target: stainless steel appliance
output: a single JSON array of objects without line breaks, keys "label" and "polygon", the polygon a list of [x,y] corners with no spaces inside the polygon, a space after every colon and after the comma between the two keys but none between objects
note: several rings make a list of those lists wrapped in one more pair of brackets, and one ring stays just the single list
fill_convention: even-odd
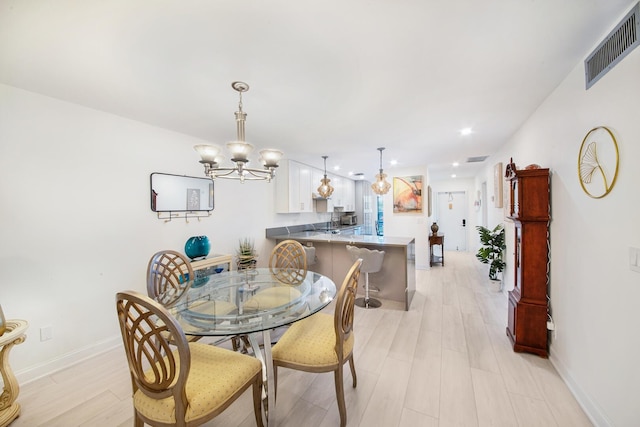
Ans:
[{"label": "stainless steel appliance", "polygon": [[357,225],[357,215],[351,214],[341,215],[341,225]]}]

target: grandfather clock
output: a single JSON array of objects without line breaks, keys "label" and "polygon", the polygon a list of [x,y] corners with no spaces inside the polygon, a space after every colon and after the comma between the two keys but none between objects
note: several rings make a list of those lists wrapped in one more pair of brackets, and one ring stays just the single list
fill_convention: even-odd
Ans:
[{"label": "grandfather clock", "polygon": [[550,203],[550,178],[549,169],[544,169],[534,165],[518,170],[512,160],[506,169],[506,177],[510,186],[509,218],[514,222],[515,256],[514,289],[508,293],[508,323],[506,332],[511,341],[515,352],[528,352],[544,357],[548,357],[547,323],[548,305],[549,239]]}]

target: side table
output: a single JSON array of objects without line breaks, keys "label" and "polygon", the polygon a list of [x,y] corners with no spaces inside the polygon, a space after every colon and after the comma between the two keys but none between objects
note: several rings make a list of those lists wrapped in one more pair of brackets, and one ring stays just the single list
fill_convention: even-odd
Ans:
[{"label": "side table", "polygon": [[200,270],[209,268],[224,264],[227,264],[227,270],[232,271],[232,256],[227,254],[214,254],[200,260],[196,260],[191,262],[192,267],[194,270]]},{"label": "side table", "polygon": [[[430,234],[429,237],[430,264],[430,266],[439,263],[444,266],[444,234],[438,234],[436,235]],[[441,250],[441,256],[434,255],[434,246],[439,245]]]},{"label": "side table", "polygon": [[8,426],[20,413],[20,406],[16,401],[19,391],[19,386],[14,374],[9,364],[9,353],[12,347],[25,341],[26,337],[25,333],[28,326],[28,322],[24,320],[8,320],[6,323],[6,330],[4,334],[0,336],[0,369],[4,384],[4,388],[0,398],[0,427]]}]

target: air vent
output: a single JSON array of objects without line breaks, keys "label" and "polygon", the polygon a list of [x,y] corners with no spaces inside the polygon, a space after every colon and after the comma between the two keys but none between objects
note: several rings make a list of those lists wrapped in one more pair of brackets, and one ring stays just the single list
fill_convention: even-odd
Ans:
[{"label": "air vent", "polygon": [[467,163],[471,163],[482,162],[489,156],[477,156],[475,157],[471,157],[467,158]]},{"label": "air vent", "polygon": [[636,47],[640,44],[638,37],[640,30],[640,3],[637,3],[627,15],[616,27],[585,60],[585,67],[586,89],[588,89],[592,86]]}]

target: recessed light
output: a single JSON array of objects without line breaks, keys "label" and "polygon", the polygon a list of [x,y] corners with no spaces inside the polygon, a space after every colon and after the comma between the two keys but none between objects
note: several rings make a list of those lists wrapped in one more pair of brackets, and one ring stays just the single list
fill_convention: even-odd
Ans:
[{"label": "recessed light", "polygon": [[460,134],[463,136],[466,136],[471,134],[472,132],[472,128],[468,127],[460,130]]},{"label": "recessed light", "polygon": [[394,166],[397,165],[398,161],[396,160],[391,160],[390,163],[390,165]]},{"label": "recessed light", "polygon": [[452,165],[453,167],[457,167],[459,166],[459,162],[453,162]]},{"label": "recessed light", "polygon": [[456,174],[452,174],[451,177],[452,178],[456,178]]},{"label": "recessed light", "polygon": [[332,168],[336,171],[339,171],[340,169],[340,167],[336,165],[337,166],[335,166]]}]

